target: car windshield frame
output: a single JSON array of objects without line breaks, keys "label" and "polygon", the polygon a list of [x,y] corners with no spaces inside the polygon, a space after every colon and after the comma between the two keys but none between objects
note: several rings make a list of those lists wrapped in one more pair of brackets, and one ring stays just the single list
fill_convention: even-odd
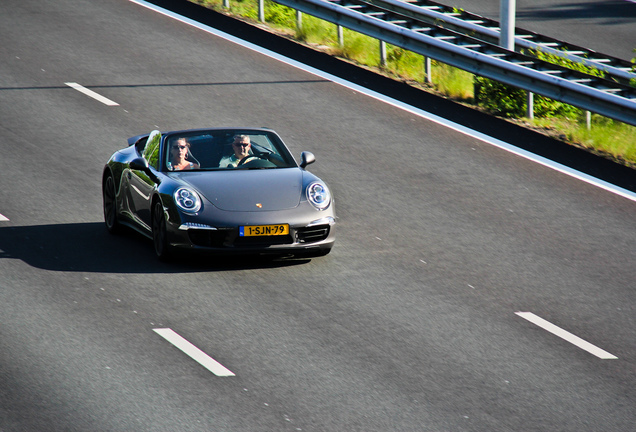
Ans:
[{"label": "car windshield frame", "polygon": [[[298,164],[280,137],[273,130],[259,129],[234,129],[203,129],[166,132],[163,137],[161,171],[170,172],[230,171],[240,169],[270,169],[298,167]],[[243,164],[237,167],[230,166],[226,167],[220,165],[222,159],[230,156],[234,153],[232,144],[236,135],[247,135],[251,141],[250,154],[255,155]],[[172,169],[171,158],[171,149],[182,137],[187,141],[188,149],[187,159],[191,164],[191,168],[181,169]]]}]

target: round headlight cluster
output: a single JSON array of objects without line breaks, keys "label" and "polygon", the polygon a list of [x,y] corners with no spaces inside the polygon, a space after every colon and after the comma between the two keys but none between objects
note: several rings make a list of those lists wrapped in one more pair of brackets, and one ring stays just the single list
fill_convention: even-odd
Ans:
[{"label": "round headlight cluster", "polygon": [[190,213],[195,213],[199,211],[201,207],[201,200],[196,192],[195,192],[190,189],[182,187],[176,190],[174,194],[174,199],[176,204],[182,211]]},{"label": "round headlight cluster", "polygon": [[307,198],[311,204],[320,210],[326,209],[329,205],[331,201],[331,196],[329,190],[325,184],[320,182],[314,182],[308,186],[307,191]]}]

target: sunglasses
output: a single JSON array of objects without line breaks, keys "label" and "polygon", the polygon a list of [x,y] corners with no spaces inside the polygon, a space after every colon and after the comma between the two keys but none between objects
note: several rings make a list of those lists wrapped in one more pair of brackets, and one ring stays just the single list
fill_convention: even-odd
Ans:
[{"label": "sunglasses", "polygon": [[175,145],[177,146],[172,146],[173,151],[174,150],[181,149],[187,149],[187,146],[185,145]]},{"label": "sunglasses", "polygon": [[250,143],[233,143],[234,146],[243,146],[245,147],[250,146]]}]

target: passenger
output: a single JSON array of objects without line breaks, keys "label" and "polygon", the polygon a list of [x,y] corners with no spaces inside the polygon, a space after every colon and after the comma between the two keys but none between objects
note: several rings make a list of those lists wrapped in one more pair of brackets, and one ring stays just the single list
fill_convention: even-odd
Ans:
[{"label": "passenger", "polygon": [[182,170],[197,169],[199,168],[199,164],[187,160],[187,158],[190,153],[190,143],[184,138],[180,138],[172,143],[170,149],[170,160],[167,164],[170,170]]},{"label": "passenger", "polygon": [[232,144],[232,146],[234,153],[228,156],[223,157],[219,164],[219,168],[233,167],[237,167],[239,163],[242,159],[250,157],[250,152],[251,144],[249,136],[245,135],[236,135]]}]

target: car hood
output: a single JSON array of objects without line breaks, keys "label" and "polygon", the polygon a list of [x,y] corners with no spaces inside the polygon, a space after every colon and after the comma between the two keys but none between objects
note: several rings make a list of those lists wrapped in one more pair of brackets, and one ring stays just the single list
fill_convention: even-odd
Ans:
[{"label": "car hood", "polygon": [[300,201],[303,176],[302,170],[298,168],[288,168],[284,169],[234,170],[205,172],[184,172],[177,174],[180,180],[189,184],[202,194],[206,199],[219,209],[227,211],[264,211],[283,210],[297,207]]}]

